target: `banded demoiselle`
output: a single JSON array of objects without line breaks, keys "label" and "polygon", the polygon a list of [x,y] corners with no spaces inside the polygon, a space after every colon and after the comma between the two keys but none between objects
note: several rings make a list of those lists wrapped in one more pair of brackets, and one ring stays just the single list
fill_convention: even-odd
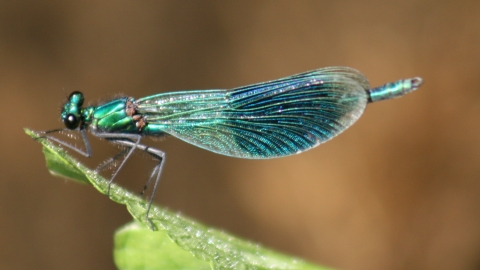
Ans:
[{"label": "banded demoiselle", "polygon": [[61,118],[66,128],[48,131],[44,133],[68,130],[78,130],[83,138],[85,151],[49,135],[45,136],[90,158],[92,151],[86,135],[87,130],[96,136],[127,148],[106,163],[110,163],[123,156],[123,160],[114,172],[109,182],[109,187],[122,167],[136,149],[147,152],[158,162],[145,185],[144,192],[154,178],[155,179],[146,214],[147,220],[150,208],[156,192],[165,160],[165,153],[160,150],[141,144],[142,137],[171,135],[194,145],[216,153],[239,158],[262,159],[282,157],[300,153],[313,148],[331,139],[349,127],[360,117],[368,103],[402,96],[417,89],[424,81],[418,77],[393,82],[371,89],[365,76],[355,69],[344,67],[327,67],[271,81],[259,83],[232,89],[183,91],[158,94],[138,99],[127,97],[118,98],[104,104],[82,107],[84,100],[83,93],[76,91],[71,93],[63,107]]}]

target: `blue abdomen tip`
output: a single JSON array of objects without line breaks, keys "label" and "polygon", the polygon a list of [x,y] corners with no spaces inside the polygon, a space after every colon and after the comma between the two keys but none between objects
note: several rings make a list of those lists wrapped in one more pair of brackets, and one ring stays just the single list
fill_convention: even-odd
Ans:
[{"label": "blue abdomen tip", "polygon": [[423,83],[423,79],[419,77],[415,77],[409,79],[399,80],[395,82],[388,83],[384,85],[368,90],[369,97],[368,98],[369,102],[372,102],[400,97],[406,94],[414,91],[420,87]]}]

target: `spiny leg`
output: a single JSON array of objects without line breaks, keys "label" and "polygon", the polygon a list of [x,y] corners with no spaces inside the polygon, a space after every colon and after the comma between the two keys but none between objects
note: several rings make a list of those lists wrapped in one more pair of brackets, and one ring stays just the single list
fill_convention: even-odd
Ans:
[{"label": "spiny leg", "polygon": [[155,157],[159,160],[158,164],[155,167],[149,179],[145,185],[143,190],[142,193],[147,189],[151,182],[156,170],[156,177],[153,188],[152,192],[148,205],[146,213],[146,219],[150,221],[148,215],[155,196],[158,186],[165,161],[166,156],[164,152],[157,149],[147,147],[144,151],[145,151]]},{"label": "spiny leg", "polygon": [[[154,148],[147,147],[143,150],[147,153],[151,155],[154,159],[159,161],[159,162],[155,167],[149,179],[145,184],[143,189],[140,194],[141,195],[145,194],[144,193],[148,188],[149,187],[152,180],[157,173],[158,170],[158,174],[157,176],[158,178],[161,173],[163,168],[163,164],[166,156],[164,152]],[[159,180],[156,180],[154,187],[155,190],[155,185],[157,184]]]},{"label": "spiny leg", "polygon": [[145,184],[141,192],[140,193],[141,196],[143,196],[145,192],[148,188],[151,182],[151,181],[157,173],[157,172],[159,168],[158,164],[157,164],[152,171],[152,172],[148,180]]},{"label": "spiny leg", "polygon": [[[38,138],[46,138],[70,149],[75,151],[80,154],[87,157],[91,157],[91,153],[92,153],[85,129],[78,129],[82,137],[85,147],[86,151],[83,150],[77,147],[55,137],[47,135],[41,136]],[[69,131],[73,131],[67,128],[63,128],[65,129],[58,129],[41,132],[39,133],[48,134],[58,132]]]},{"label": "spiny leg", "polygon": [[107,196],[110,196],[111,185],[116,176],[138,146],[141,139],[141,135],[135,134],[110,133],[94,133],[95,136],[106,139],[111,142],[114,143],[125,145],[130,148],[124,159],[112,175],[108,183]]},{"label": "spiny leg", "polygon": [[[119,157],[127,153],[124,159],[111,178],[108,183],[107,195],[109,196],[111,185],[114,179],[125,163],[129,158],[136,148],[146,152],[159,161],[153,170],[151,175],[145,185],[142,194],[143,194],[155,176],[155,181],[151,197],[149,200],[146,213],[146,219],[153,225],[148,216],[158,186],[165,159],[165,153],[155,148],[150,148],[147,146],[139,143],[141,139],[141,135],[136,134],[102,133],[92,133],[97,137],[106,139],[113,143],[119,144],[128,147],[115,156],[106,161],[95,170],[97,172],[102,170],[107,165],[114,161]],[[86,151],[84,151],[64,141],[48,135],[42,136],[42,138],[47,138],[75,151],[87,157],[91,157],[91,148],[86,133],[86,129],[79,129],[81,135],[85,145]],[[70,129],[59,129],[42,132],[46,134],[65,131],[70,131]]]},{"label": "spiny leg", "polygon": [[108,159],[103,162],[95,169],[95,173],[98,173],[105,169],[105,167],[106,167],[117,160],[119,158],[122,156],[125,156],[126,154],[130,149],[125,149],[123,150],[114,156]]},{"label": "spiny leg", "polygon": [[145,185],[144,189],[142,193],[147,189],[154,177],[155,177],[155,181],[150,199],[149,199],[146,213],[145,218],[153,225],[148,215],[156,193],[165,161],[166,156],[164,152],[155,148],[151,148],[145,145],[133,142],[129,140],[123,140],[119,139],[117,140],[111,140],[112,142],[126,146],[132,148],[136,147],[134,148],[144,151],[149,154],[157,160],[158,160],[158,163],[153,170],[151,175],[149,179]]}]

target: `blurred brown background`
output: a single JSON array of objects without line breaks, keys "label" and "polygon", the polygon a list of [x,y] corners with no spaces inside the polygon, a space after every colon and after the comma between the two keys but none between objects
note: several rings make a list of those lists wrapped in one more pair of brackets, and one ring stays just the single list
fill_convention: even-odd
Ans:
[{"label": "blurred brown background", "polygon": [[[173,210],[195,218],[204,223],[313,262],[343,269],[480,269],[480,1],[237,1],[172,1],[133,1],[0,1],[0,89],[2,96],[0,179],[0,269],[114,269],[111,253],[113,231],[131,219],[126,210],[87,186],[78,185],[49,175],[39,145],[24,134],[22,128],[45,130],[61,127],[58,109],[70,91],[81,90],[90,102],[97,103],[123,92],[137,98],[161,92],[188,89],[230,88],[277,78],[325,66],[342,65],[353,67],[363,72],[374,86],[402,78],[421,75],[426,82],[418,91],[399,99],[369,105],[364,115],[353,127],[330,142],[302,155],[267,161],[243,160],[220,156],[171,138],[152,144],[167,152],[168,158],[156,202]],[[140,190],[148,175],[142,155],[137,155],[118,180],[132,189]],[[105,157],[115,153],[115,148],[93,138],[95,155]]]}]

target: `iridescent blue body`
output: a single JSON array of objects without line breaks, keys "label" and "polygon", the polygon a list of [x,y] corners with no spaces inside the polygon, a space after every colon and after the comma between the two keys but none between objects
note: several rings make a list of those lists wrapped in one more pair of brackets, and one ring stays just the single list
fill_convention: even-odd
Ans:
[{"label": "iridescent blue body", "polygon": [[[299,153],[311,149],[339,134],[353,124],[362,114],[368,102],[372,102],[399,97],[418,88],[422,83],[422,79],[417,77],[386,84],[372,89],[364,75],[354,69],[343,67],[328,67],[275,80],[227,90],[201,90],[164,93],[137,99],[123,97],[98,106],[83,107],[83,94],[76,92],[72,93],[62,109],[62,120],[68,129],[77,129],[81,131],[87,147],[86,155],[91,155],[84,131],[88,129],[95,135],[130,148],[123,162],[125,162],[135,149],[145,150],[160,161],[154,170],[151,179],[156,176],[153,194],[159,179],[165,157],[164,152],[140,144],[141,136],[160,136],[168,134],[202,148],[221,154],[240,158],[263,159],[281,157]],[[122,163],[110,181],[123,165]]]}]

